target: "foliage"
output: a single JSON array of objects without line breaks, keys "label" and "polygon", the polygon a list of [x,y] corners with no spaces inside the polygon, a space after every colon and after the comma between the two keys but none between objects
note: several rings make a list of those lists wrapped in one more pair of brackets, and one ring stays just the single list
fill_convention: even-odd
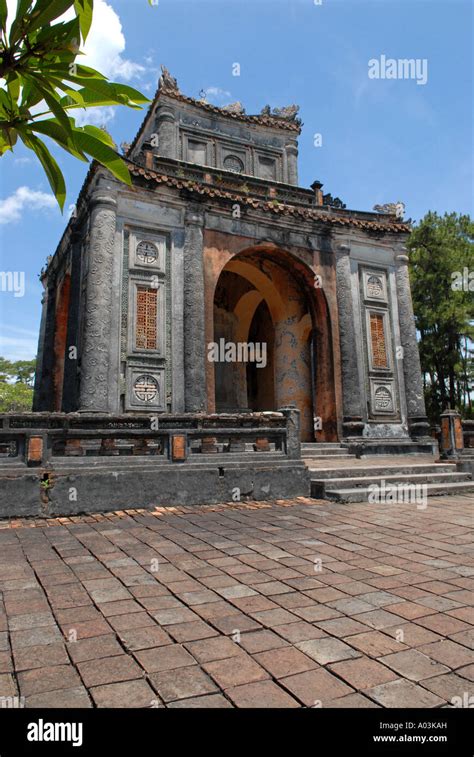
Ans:
[{"label": "foliage", "polygon": [[469,216],[452,213],[442,216],[430,211],[414,229],[408,244],[410,250],[411,282],[416,324],[420,337],[419,349],[425,386],[428,415],[433,423],[438,423],[441,412],[448,407],[457,408],[466,418],[472,415],[471,396],[474,390],[474,376],[472,340],[474,336],[474,273],[471,269],[474,258],[474,224]]},{"label": "foliage", "polygon": [[[126,165],[117,152],[113,141],[106,131],[90,125],[78,127],[71,112],[79,108],[120,105],[138,109],[149,99],[130,86],[110,82],[99,72],[77,62],[81,41],[85,42],[92,22],[93,0],[18,0],[16,16],[9,25],[7,0],[0,0],[0,77],[3,81],[0,87],[0,156],[14,148],[18,140],[35,153],[43,168],[62,210],[64,206],[66,192],[65,181],[59,166],[43,140],[46,136],[73,156],[86,162],[89,156],[108,168],[116,178],[130,184],[130,175]],[[71,20],[65,21],[62,15],[72,10],[75,14]]]}]

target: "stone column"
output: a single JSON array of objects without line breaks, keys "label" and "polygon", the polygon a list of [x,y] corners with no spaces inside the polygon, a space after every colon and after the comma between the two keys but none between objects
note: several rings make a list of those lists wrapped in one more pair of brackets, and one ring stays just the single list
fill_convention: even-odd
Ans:
[{"label": "stone column", "polygon": [[340,244],[336,252],[336,278],[339,324],[339,332],[343,401],[343,436],[360,436],[363,429],[361,391],[358,366],[358,359],[360,359],[355,330],[351,284],[350,249],[347,245]]},{"label": "stone column", "polygon": [[206,376],[206,358],[204,292],[203,247],[203,237],[204,215],[200,208],[188,208],[185,217],[184,262],[184,361],[185,383],[185,406],[186,412],[207,412]]},{"label": "stone column", "polygon": [[298,153],[297,140],[293,139],[285,145],[285,150],[287,161],[287,184],[298,185]]},{"label": "stone column", "polygon": [[41,323],[39,335],[35,377],[34,394],[32,410],[36,412],[53,410],[53,384],[52,380],[54,364],[54,341],[55,319],[55,289],[46,279],[41,303],[42,307]]},{"label": "stone column", "polygon": [[73,412],[77,409],[78,401],[78,352],[80,308],[82,234],[81,229],[76,226],[72,230],[70,243],[71,249],[71,282],[69,308],[64,374],[64,383],[62,403],[64,412]]},{"label": "stone column", "polygon": [[426,415],[422,377],[411,294],[408,267],[409,258],[406,254],[406,249],[404,248],[396,257],[396,281],[401,345],[403,349],[403,366],[409,430],[412,436],[424,436],[429,434],[429,425]]},{"label": "stone column", "polygon": [[88,253],[86,265],[86,291],[83,321],[83,331],[81,355],[80,400],[78,408],[82,411],[111,412],[115,404],[109,381],[109,372],[111,353],[111,340],[112,328],[111,319],[113,296],[112,278],[114,267],[115,234],[116,226],[116,200],[111,196],[99,191],[92,198]]}]

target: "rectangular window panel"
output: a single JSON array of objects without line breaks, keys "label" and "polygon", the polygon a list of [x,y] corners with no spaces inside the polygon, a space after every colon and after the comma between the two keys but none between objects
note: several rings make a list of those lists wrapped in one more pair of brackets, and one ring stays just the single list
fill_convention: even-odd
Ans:
[{"label": "rectangular window panel", "polygon": [[150,288],[143,286],[138,286],[136,292],[136,349],[153,350],[157,350],[157,308],[158,304],[157,300],[158,292],[157,288]]},{"label": "rectangular window panel", "polygon": [[374,368],[388,368],[388,365],[383,315],[374,313],[370,313],[370,325],[372,352],[372,363]]}]

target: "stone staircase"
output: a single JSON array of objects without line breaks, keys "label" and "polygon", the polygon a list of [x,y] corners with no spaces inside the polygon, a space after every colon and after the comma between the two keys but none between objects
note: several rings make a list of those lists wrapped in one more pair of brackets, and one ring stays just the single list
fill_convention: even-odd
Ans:
[{"label": "stone staircase", "polygon": [[350,458],[355,459],[355,456],[349,453],[347,448],[343,447],[339,442],[335,443],[326,443],[302,442],[301,447],[301,456],[305,461],[330,459],[336,457],[339,459]]},{"label": "stone staircase", "polygon": [[[376,457],[365,458],[363,464],[334,467],[311,467],[311,461],[307,461],[311,478],[311,496],[340,502],[369,502],[369,495],[374,492],[369,487],[377,484],[380,492],[384,487],[386,492],[395,491],[392,487],[396,486],[400,496],[409,496],[403,494],[404,491],[431,496],[437,495],[474,493],[474,481],[471,472],[459,471],[455,463],[437,463],[429,456],[431,462],[405,462],[381,465]],[[426,485],[426,489],[415,489],[415,485]],[[384,501],[393,501],[388,498]]]}]

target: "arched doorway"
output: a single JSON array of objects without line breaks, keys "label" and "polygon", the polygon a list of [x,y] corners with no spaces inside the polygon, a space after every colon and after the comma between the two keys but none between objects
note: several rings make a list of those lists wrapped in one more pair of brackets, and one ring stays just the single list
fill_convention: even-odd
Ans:
[{"label": "arched doorway", "polygon": [[305,441],[334,441],[337,436],[330,325],[327,305],[322,291],[315,288],[314,272],[285,251],[261,246],[234,255],[222,268],[215,285],[213,307],[213,344],[216,348],[214,364],[215,410],[219,412],[276,410],[290,404],[296,405],[301,412],[301,438]]}]

